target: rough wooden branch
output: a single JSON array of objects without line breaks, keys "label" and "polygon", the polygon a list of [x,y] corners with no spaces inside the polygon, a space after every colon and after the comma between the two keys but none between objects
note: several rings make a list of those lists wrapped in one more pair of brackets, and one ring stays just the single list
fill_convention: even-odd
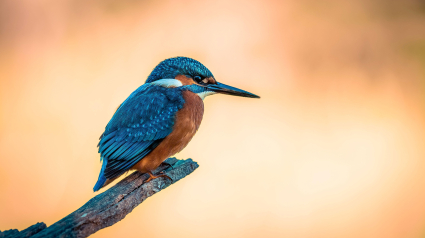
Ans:
[{"label": "rough wooden branch", "polygon": [[47,228],[44,223],[38,223],[20,232],[16,230],[9,230],[4,232],[0,232],[0,237],[29,237],[33,238],[44,237],[86,237],[94,233],[99,230],[112,225],[121,220],[137,206],[147,198],[185,177],[199,167],[198,164],[190,159],[184,160],[178,160],[175,158],[168,158],[165,162],[171,164],[173,168],[169,168],[165,165],[160,166],[155,172],[156,173],[167,168],[166,173],[173,181],[163,177],[158,178],[144,184],[142,183],[150,176],[136,172],[133,173],[106,191],[96,196],[90,200],[80,208]]},{"label": "rough wooden branch", "polygon": [[30,237],[35,234],[46,228],[46,224],[42,222],[33,225],[21,231],[19,231],[16,229],[12,229],[2,232],[0,230],[0,238],[21,238]]}]

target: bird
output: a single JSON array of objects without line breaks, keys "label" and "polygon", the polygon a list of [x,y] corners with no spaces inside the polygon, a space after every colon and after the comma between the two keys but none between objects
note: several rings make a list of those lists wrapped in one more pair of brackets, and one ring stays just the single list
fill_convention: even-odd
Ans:
[{"label": "bird", "polygon": [[142,173],[148,173],[149,177],[144,183],[159,177],[169,177],[164,174],[154,175],[153,171],[163,163],[169,157],[183,150],[191,140],[197,131],[202,121],[204,110],[203,100],[208,96],[215,94],[222,94],[253,98],[259,98],[259,96],[237,88],[220,83],[215,78],[208,68],[198,61],[187,57],[175,57],[163,60],[153,70],[147,78],[144,84],[131,93],[118,108],[106,126],[104,131],[99,140],[98,149],[102,166],[96,183],[92,191],[96,192],[130,170],[137,170]]}]

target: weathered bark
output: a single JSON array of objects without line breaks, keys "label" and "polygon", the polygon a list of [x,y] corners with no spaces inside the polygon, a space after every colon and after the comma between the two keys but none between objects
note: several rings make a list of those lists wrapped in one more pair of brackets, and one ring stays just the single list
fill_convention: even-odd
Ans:
[{"label": "weathered bark", "polygon": [[35,234],[46,228],[46,224],[42,222],[33,225],[21,231],[19,231],[16,229],[12,229],[2,232],[0,230],[0,238],[21,238],[30,237]]},{"label": "weathered bark", "polygon": [[154,172],[156,173],[166,168],[166,173],[173,181],[163,177],[153,180],[147,183],[142,183],[150,176],[136,172],[133,173],[106,191],[96,196],[90,200],[80,208],[47,228],[44,223],[38,223],[20,232],[16,230],[11,230],[0,232],[0,237],[29,237],[33,238],[44,237],[86,237],[94,233],[99,230],[112,225],[121,220],[137,206],[147,198],[185,177],[199,167],[198,164],[190,159],[184,160],[178,160],[175,158],[170,158],[165,161],[173,166],[169,169],[166,165],[162,165]]}]

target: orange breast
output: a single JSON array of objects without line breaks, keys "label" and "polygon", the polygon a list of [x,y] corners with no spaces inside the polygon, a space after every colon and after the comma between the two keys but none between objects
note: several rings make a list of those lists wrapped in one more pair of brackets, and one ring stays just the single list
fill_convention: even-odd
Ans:
[{"label": "orange breast", "polygon": [[204,107],[202,99],[194,93],[189,91],[183,91],[183,96],[185,100],[185,103],[182,109],[177,112],[175,122],[172,133],[171,133],[150,153],[135,165],[133,168],[143,173],[154,170],[167,158],[183,150],[194,136],[200,125],[203,117]]}]

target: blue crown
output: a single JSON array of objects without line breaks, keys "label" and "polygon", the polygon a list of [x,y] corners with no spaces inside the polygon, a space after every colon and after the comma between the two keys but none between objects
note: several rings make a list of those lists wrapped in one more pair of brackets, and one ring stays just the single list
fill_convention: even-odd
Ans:
[{"label": "blue crown", "polygon": [[196,60],[190,58],[184,57],[176,57],[174,58],[170,58],[163,61],[158,64],[151,73],[147,79],[145,83],[150,83],[157,80],[169,78],[174,78],[178,75],[186,75],[192,77],[198,75],[203,78],[208,77],[213,77],[213,74],[203,64]]}]

